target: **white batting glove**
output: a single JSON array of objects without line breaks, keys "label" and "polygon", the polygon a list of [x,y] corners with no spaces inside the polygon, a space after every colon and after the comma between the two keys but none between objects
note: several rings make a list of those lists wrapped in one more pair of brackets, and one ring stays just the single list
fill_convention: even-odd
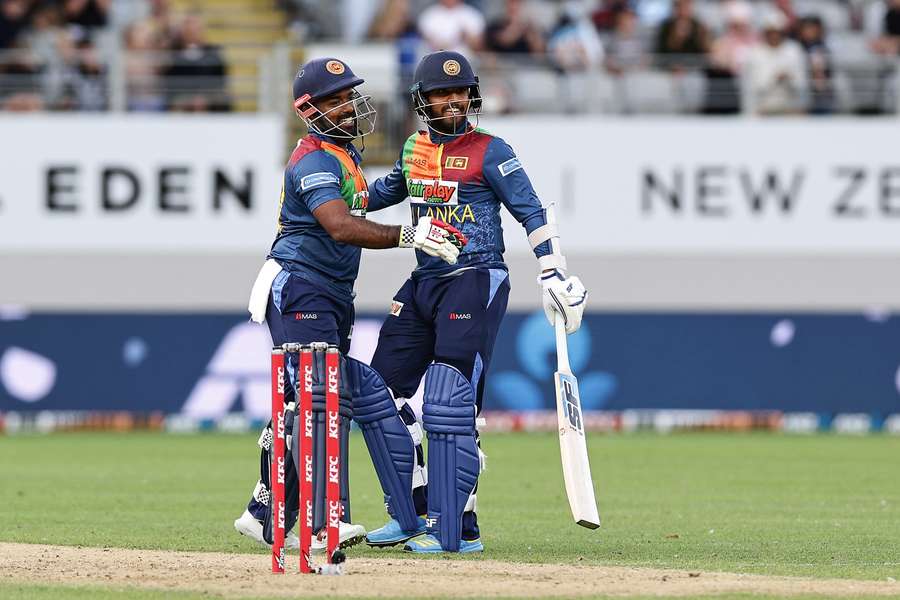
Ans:
[{"label": "white batting glove", "polygon": [[428,216],[419,217],[417,226],[402,226],[401,231],[401,237],[399,247],[414,248],[422,251],[431,256],[439,257],[450,265],[456,264],[458,255],[467,242],[467,237],[454,227],[441,221]]},{"label": "white batting glove", "polygon": [[568,277],[560,270],[555,269],[542,273],[538,278],[538,283],[542,286],[544,311],[551,325],[555,325],[555,314],[562,315],[567,334],[571,334],[578,330],[581,324],[584,308],[586,303],[587,291],[578,277],[572,276]]}]

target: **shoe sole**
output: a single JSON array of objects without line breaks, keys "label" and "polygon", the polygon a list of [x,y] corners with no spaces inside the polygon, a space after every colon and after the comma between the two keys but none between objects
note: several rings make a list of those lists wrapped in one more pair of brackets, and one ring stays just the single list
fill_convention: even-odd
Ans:
[{"label": "shoe sole", "polygon": [[407,537],[401,539],[388,541],[376,542],[371,541],[367,538],[365,538],[365,542],[368,546],[377,548],[392,547],[406,542],[419,536],[423,535],[425,532],[423,529],[423,531],[415,533]]},{"label": "shoe sole", "polygon": [[[347,538],[339,543],[339,549],[346,549],[357,545],[365,539],[365,534],[361,535],[358,535]],[[327,548],[311,548],[310,552],[315,555],[321,555],[326,553]]]}]

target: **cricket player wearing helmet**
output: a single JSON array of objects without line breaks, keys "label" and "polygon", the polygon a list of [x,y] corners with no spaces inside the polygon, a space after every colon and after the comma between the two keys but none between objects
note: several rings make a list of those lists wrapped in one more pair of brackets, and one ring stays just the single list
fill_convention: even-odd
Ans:
[{"label": "cricket player wearing helmet", "polygon": [[[370,187],[369,210],[378,210],[410,198],[414,219],[438,218],[456,227],[469,239],[456,264],[446,264],[418,251],[418,266],[394,297],[391,311],[381,330],[372,365],[390,390],[413,443],[415,454],[397,457],[398,464],[416,463],[410,486],[392,489],[382,483],[390,519],[386,525],[370,533],[365,540],[372,546],[390,546],[405,542],[404,550],[419,553],[483,551],[476,514],[477,479],[484,465],[476,425],[497,331],[506,309],[509,287],[499,209],[503,205],[525,229],[539,265],[545,312],[552,325],[557,312],[563,316],[568,334],[579,329],[587,292],[577,277],[566,275],[564,259],[550,241],[558,235],[555,225],[547,223],[546,215],[519,159],[503,140],[473,125],[481,110],[479,81],[467,59],[457,52],[441,51],[426,55],[418,65],[410,92],[415,110],[426,127],[408,138],[392,172]],[[406,400],[415,392],[424,375],[425,385],[422,424],[428,439],[427,469],[421,452],[422,429]]]},{"label": "cricket player wearing helmet", "polygon": [[[274,344],[322,342],[336,344],[344,355],[349,350],[351,330],[354,318],[353,289],[360,262],[361,248],[411,247],[450,265],[455,263],[465,238],[436,219],[420,223],[418,227],[381,225],[365,219],[369,191],[360,165],[361,157],[351,140],[367,135],[374,130],[375,112],[368,97],[356,90],[365,81],[355,75],[348,65],[337,58],[318,58],[304,64],[293,81],[294,108],[310,132],[297,143],[284,172],[275,240],[252,290],[249,308],[253,321],[266,321]],[[270,426],[261,434],[261,478],[244,513],[235,522],[236,530],[262,543],[271,543],[271,512],[269,508],[269,453],[272,437]],[[343,514],[340,530],[341,546],[347,546],[361,540],[366,530],[351,523],[346,469],[341,475]],[[295,460],[287,461],[286,478],[289,521],[296,521],[297,493]],[[350,392],[345,400],[342,393],[342,446],[346,448],[346,436],[353,410]],[[293,421],[294,385],[287,385],[285,397],[288,413],[286,424],[289,432]],[[314,464],[321,465],[322,474],[314,473],[315,494],[324,494],[324,459],[314,456]],[[324,523],[324,502],[315,502],[314,531],[319,531]],[[318,537],[312,541],[312,551],[324,551],[325,541]],[[324,398],[314,398],[314,413],[324,411]],[[287,540],[288,547],[297,547],[298,540],[292,533]],[[296,370],[296,355],[288,372],[293,377]],[[406,431],[398,416],[393,416],[396,426]],[[324,418],[314,418],[317,427],[324,427]]]}]

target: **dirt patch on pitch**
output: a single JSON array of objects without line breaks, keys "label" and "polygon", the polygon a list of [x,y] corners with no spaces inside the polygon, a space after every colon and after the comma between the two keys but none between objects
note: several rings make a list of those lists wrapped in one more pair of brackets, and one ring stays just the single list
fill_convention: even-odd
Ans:
[{"label": "dirt patch on pitch", "polygon": [[201,592],[213,597],[233,598],[254,597],[407,597],[412,594],[451,598],[628,595],[688,596],[744,592],[790,595],[806,594],[899,596],[900,584],[890,581],[826,580],[710,572],[694,572],[643,568],[520,564],[481,559],[469,560],[423,560],[406,558],[350,559],[342,577],[298,576],[294,559],[286,576],[271,575],[269,555],[259,555],[112,549],[0,543],[0,582],[34,583]]}]

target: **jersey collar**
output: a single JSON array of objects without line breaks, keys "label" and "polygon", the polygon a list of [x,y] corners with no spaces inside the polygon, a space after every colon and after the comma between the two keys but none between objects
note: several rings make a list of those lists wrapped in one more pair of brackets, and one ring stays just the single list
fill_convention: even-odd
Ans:
[{"label": "jersey collar", "polygon": [[319,140],[339,147],[345,150],[357,163],[361,161],[361,156],[355,147],[352,142],[341,139],[338,139],[318,133],[319,132],[310,131],[308,135]]}]

